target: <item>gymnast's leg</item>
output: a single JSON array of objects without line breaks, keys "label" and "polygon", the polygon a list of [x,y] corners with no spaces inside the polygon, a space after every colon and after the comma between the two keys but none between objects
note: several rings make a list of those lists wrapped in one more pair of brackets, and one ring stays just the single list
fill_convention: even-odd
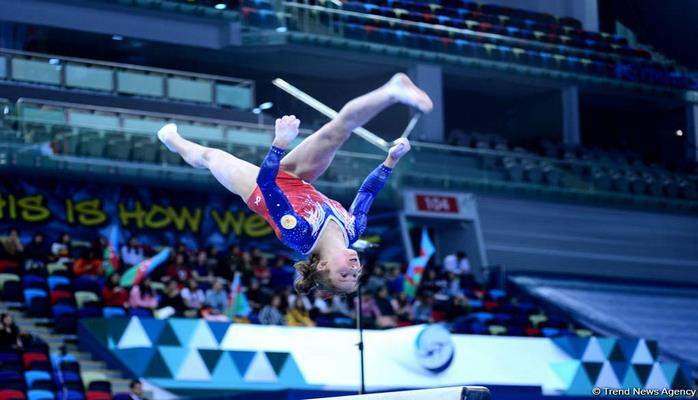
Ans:
[{"label": "gymnast's leg", "polygon": [[397,73],[388,83],[373,91],[352,100],[340,110],[339,115],[308,137],[284,157],[280,168],[307,181],[312,182],[325,172],[334,158],[336,152],[350,136],[352,131],[366,123],[385,108],[396,103],[401,103],[415,107],[424,112],[432,111],[433,105],[427,94],[420,90],[405,74]]},{"label": "gymnast's leg", "polygon": [[200,169],[208,169],[219,182],[230,191],[242,197],[243,201],[247,201],[255,188],[259,168],[253,164],[238,158],[222,150],[203,146],[188,140],[179,135],[175,124],[166,124],[158,133],[158,138],[169,150],[177,153],[192,167]]}]

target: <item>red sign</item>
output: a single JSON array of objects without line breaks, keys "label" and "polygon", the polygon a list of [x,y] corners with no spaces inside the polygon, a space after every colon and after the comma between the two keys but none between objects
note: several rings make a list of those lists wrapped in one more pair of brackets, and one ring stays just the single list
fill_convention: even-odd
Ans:
[{"label": "red sign", "polygon": [[445,213],[452,213],[457,214],[459,211],[457,197],[453,196],[425,195],[416,194],[417,208],[419,211],[423,211]]}]

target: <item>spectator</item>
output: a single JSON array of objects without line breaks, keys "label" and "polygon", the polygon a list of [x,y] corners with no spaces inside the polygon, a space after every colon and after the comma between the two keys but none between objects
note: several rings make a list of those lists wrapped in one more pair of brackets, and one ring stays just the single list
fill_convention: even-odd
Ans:
[{"label": "spectator", "polygon": [[409,324],[412,318],[413,312],[411,304],[408,297],[404,292],[400,292],[396,299],[396,307],[397,305],[396,313],[398,320],[398,324]]},{"label": "spectator", "polygon": [[444,259],[443,264],[444,270],[448,272],[452,272],[457,275],[465,275],[470,274],[470,270],[471,271],[469,262],[465,252],[463,251],[459,251],[455,254],[447,255]]},{"label": "spectator", "polygon": [[199,286],[196,280],[190,279],[188,282],[186,287],[181,290],[181,295],[187,308],[194,310],[200,310],[203,306],[206,300],[205,295],[203,291]]},{"label": "spectator", "polygon": [[341,295],[333,295],[332,299],[330,311],[335,314],[341,316],[349,318],[353,318],[353,312],[350,308],[346,300],[346,297]]},{"label": "spectator", "polygon": [[290,308],[287,315],[287,324],[290,326],[313,326],[316,324],[310,318],[308,310],[305,306],[302,298],[299,295],[295,300],[295,301]]},{"label": "spectator", "polygon": [[23,246],[20,240],[19,231],[15,228],[10,228],[9,235],[2,239],[0,248],[5,258],[10,260],[19,261],[21,257],[24,250]]},{"label": "spectator", "polygon": [[51,250],[45,241],[43,233],[38,232],[34,234],[31,242],[25,247],[24,252],[24,256],[27,261],[31,260],[32,262],[37,263],[44,265],[48,262],[51,254]]},{"label": "spectator", "polygon": [[[209,246],[206,252],[207,256],[208,269],[212,272],[213,276],[221,276],[216,274],[222,268],[221,265],[224,264],[222,255],[220,254],[219,249],[215,246]],[[213,280],[210,282],[213,283]]]},{"label": "spectator", "polygon": [[316,293],[313,297],[312,308],[316,309],[318,311],[322,314],[326,314],[330,313],[330,307],[326,300],[320,295]]},{"label": "spectator", "polygon": [[179,283],[183,283],[188,281],[192,278],[192,274],[190,269],[186,262],[186,253],[181,251],[176,253],[174,258],[174,262],[167,267],[165,275],[163,278],[164,281],[174,280]]},{"label": "spectator", "polygon": [[228,295],[224,288],[223,281],[220,279],[216,279],[213,284],[212,288],[206,292],[206,304],[218,313],[222,313],[225,309],[227,305],[228,299]]},{"label": "spectator", "polygon": [[121,261],[126,269],[137,264],[144,260],[145,256],[143,248],[140,246],[136,237],[130,237],[128,240],[126,245],[122,246],[121,251]]},{"label": "spectator", "polygon": [[418,296],[412,307],[413,314],[412,316],[412,320],[417,323],[427,323],[431,322],[433,308],[432,307],[433,299],[432,301],[432,296],[423,293]]},{"label": "spectator", "polygon": [[446,296],[448,285],[448,283],[446,279],[438,275],[436,268],[427,268],[425,273],[420,284],[420,290],[430,292],[433,294],[437,294],[440,296]]},{"label": "spectator", "polygon": [[83,275],[100,276],[104,274],[103,263],[103,253],[99,238],[91,243],[91,246],[83,252],[84,254],[76,259],[73,265],[73,269],[74,275],[79,276]]},{"label": "spectator", "polygon": [[376,293],[381,287],[386,286],[388,282],[385,276],[384,270],[381,266],[378,265],[373,269],[373,273],[369,277],[365,290],[369,292]]},{"label": "spectator", "polygon": [[375,302],[380,314],[376,321],[376,326],[379,328],[389,328],[397,326],[397,303],[392,300],[388,294],[388,289],[384,286],[378,290],[375,298]]},{"label": "spectator", "polygon": [[141,382],[137,380],[132,380],[129,385],[130,391],[129,395],[130,399],[131,400],[146,400],[143,396],[143,391]]},{"label": "spectator", "polygon": [[448,279],[448,288],[447,292],[448,296],[455,298],[463,297],[464,295],[463,289],[461,287],[461,281],[460,277],[453,272],[448,271],[447,275]]},{"label": "spectator", "polygon": [[274,266],[271,270],[270,287],[275,290],[279,290],[286,287],[291,287],[293,286],[295,270],[292,265],[289,265],[285,257],[277,257],[275,261]]},{"label": "spectator", "polygon": [[286,322],[281,309],[282,300],[280,296],[275,294],[273,295],[269,304],[262,308],[259,314],[259,320],[261,324],[266,325],[285,325]]},{"label": "spectator", "polygon": [[51,247],[51,252],[53,259],[61,263],[68,263],[72,262],[72,252],[71,237],[67,232],[63,232],[59,237],[58,241],[53,243]]},{"label": "spectator", "polygon": [[0,316],[0,349],[5,350],[21,350],[23,346],[22,342],[20,338],[20,333],[19,329],[14,322],[11,314],[7,313],[2,313]]},{"label": "spectator", "polygon": [[[173,315],[180,316],[184,316],[187,308],[183,298],[180,293],[179,287],[177,281],[171,280],[167,285],[165,293],[160,299],[158,306],[162,315],[168,316]],[[171,308],[168,312],[163,313],[164,309]]]},{"label": "spectator", "polygon": [[156,308],[158,304],[157,299],[153,290],[150,283],[150,281],[147,277],[145,280],[138,285],[134,285],[130,290],[129,303],[131,307],[137,307],[144,308],[152,310]]},{"label": "spectator", "polygon": [[390,293],[399,293],[403,291],[404,278],[401,273],[399,267],[393,267],[388,271],[387,276],[387,286]]},{"label": "spectator", "polygon": [[[363,291],[361,297],[361,314],[362,320],[364,327],[371,328],[375,327],[377,319],[381,316],[380,310],[379,310],[373,297],[369,291]],[[358,297],[355,298],[354,308],[358,310]]]},{"label": "spectator", "polygon": [[195,261],[192,268],[192,274],[193,278],[200,283],[204,283],[210,285],[213,281],[214,277],[212,268],[208,258],[208,253],[204,250],[200,250],[197,254]]},{"label": "spectator", "polygon": [[106,283],[102,291],[105,306],[114,307],[128,307],[129,294],[125,288],[121,287],[119,283],[122,276],[117,272],[113,272],[108,278]]},{"label": "spectator", "polygon": [[302,294],[298,295],[300,294],[295,293],[295,291],[289,291],[289,293],[287,297],[287,303],[290,304],[294,304],[297,298],[301,298],[304,304],[305,308],[309,310],[313,308],[313,306],[310,300],[307,295]]},{"label": "spectator", "polygon": [[246,294],[248,302],[253,313],[257,313],[261,310],[263,305],[267,303],[269,299],[266,293],[262,289],[256,279],[252,279]]},{"label": "spectator", "polygon": [[253,273],[255,278],[259,281],[261,286],[269,286],[271,279],[271,271],[268,266],[268,262],[267,257],[259,256],[254,258],[253,265]]}]

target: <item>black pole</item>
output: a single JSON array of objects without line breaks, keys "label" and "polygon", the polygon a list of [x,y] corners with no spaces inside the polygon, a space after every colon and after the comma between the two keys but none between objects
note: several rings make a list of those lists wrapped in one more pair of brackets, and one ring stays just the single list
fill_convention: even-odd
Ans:
[{"label": "black pole", "polygon": [[357,345],[359,350],[360,362],[360,387],[359,394],[364,394],[365,392],[364,360],[363,328],[362,321],[362,286],[363,285],[359,284],[357,290],[358,301],[357,304],[357,328],[359,332],[359,341]]}]

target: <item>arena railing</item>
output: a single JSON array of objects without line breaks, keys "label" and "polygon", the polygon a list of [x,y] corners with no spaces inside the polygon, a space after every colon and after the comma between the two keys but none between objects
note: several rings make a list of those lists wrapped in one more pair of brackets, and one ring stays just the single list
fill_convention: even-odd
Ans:
[{"label": "arena railing", "polygon": [[[566,55],[573,55],[584,59],[591,53],[602,57],[616,60],[625,59],[646,62],[645,58],[630,56],[626,56],[614,53],[602,52],[591,49],[583,49],[562,44],[547,44],[540,41],[506,36],[494,33],[482,32],[467,29],[407,20],[346,10],[319,5],[305,4],[294,1],[284,1],[283,4],[285,12],[295,18],[302,30],[306,29],[311,33],[318,33],[310,31],[317,28],[317,25],[308,24],[309,19],[306,15],[302,15],[300,11],[305,11],[309,14],[318,12],[326,14],[330,17],[351,17],[372,21],[380,21],[387,22],[393,25],[414,27],[440,33],[455,33],[467,35],[476,38],[484,38],[493,40],[499,43],[510,45],[523,45],[536,48],[554,53],[558,52],[558,49],[563,48]],[[673,64],[667,60],[652,60],[659,64]],[[328,26],[332,28],[333,22],[341,22],[340,18],[335,20],[330,18]],[[336,4],[327,0],[326,4]],[[320,33],[329,33],[325,31]]]},{"label": "arena railing", "polygon": [[[471,190],[496,193],[523,194],[544,197],[580,199],[619,204],[633,204],[652,207],[671,207],[680,210],[698,210],[698,201],[684,193],[681,184],[694,187],[698,180],[695,176],[674,176],[668,171],[651,167],[640,168],[609,162],[552,159],[520,150],[497,150],[429,143],[414,141],[412,150],[396,171],[389,187],[394,190],[403,185],[461,191]],[[144,139],[157,144],[155,132],[166,122],[177,122],[183,135],[199,142],[228,150],[249,161],[259,163],[264,155],[273,135],[273,126],[196,118],[187,118],[171,115],[30,99],[21,99],[15,106],[15,113],[3,116],[5,125],[13,125],[17,131],[14,135],[25,145],[36,146],[50,142],[59,149],[66,149],[53,154],[54,159],[82,163],[114,165],[105,151],[97,158],[87,156],[77,150],[78,143],[82,143],[81,135],[102,141],[105,147],[111,138],[118,138],[121,145],[133,146]],[[323,179],[323,184],[352,191],[356,189],[368,172],[381,162],[385,155],[354,135],[340,152]],[[153,149],[162,153],[147,165],[133,158],[120,159],[115,165],[130,167],[136,164],[149,169],[164,168],[155,161],[170,155],[163,149]],[[646,179],[653,179],[658,192],[653,194]],[[642,182],[632,182],[631,173]],[[302,130],[302,136],[310,134],[311,130]],[[198,174],[203,180],[208,174]],[[671,184],[675,194],[667,188]]]},{"label": "arena railing", "polygon": [[255,99],[255,81],[242,79],[117,63],[4,49],[0,49],[0,80],[55,86],[65,89],[85,90],[108,93],[115,95],[139,96],[164,99],[170,101],[181,101],[221,107],[230,107],[246,110],[253,108]]}]

